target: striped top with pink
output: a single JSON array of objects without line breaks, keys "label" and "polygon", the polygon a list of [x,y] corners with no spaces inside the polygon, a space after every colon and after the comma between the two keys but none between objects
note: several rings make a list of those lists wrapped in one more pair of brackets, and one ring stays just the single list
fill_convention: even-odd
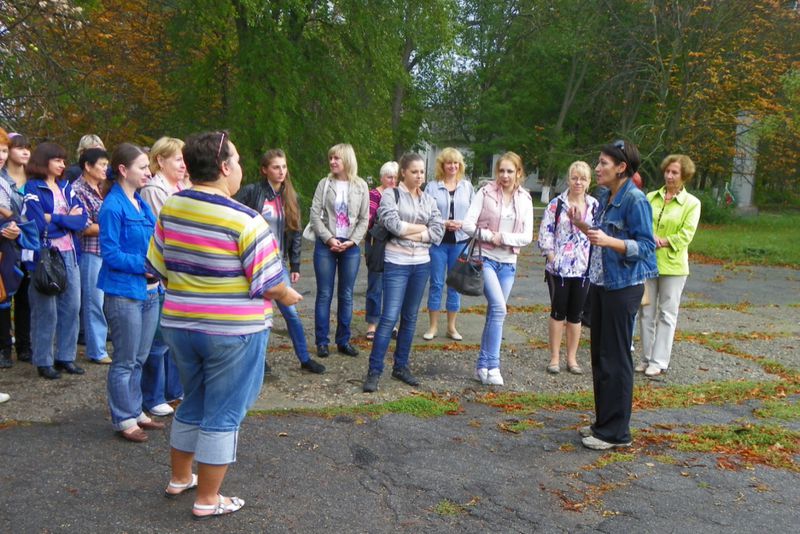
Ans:
[{"label": "striped top with pink", "polygon": [[262,298],[265,291],[281,283],[283,275],[278,244],[263,217],[255,211],[229,198],[189,189],[171,196],[162,207],[148,253],[150,265],[166,280],[167,288],[161,323],[162,327],[173,327],[220,335],[245,335],[271,327],[272,301]]}]

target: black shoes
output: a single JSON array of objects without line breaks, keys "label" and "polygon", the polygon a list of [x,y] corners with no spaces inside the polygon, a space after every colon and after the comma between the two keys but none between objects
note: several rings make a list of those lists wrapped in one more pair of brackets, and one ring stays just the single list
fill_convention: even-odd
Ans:
[{"label": "black shoes", "polygon": [[354,357],[358,356],[359,351],[349,343],[343,345],[337,345],[338,352],[349,356]]},{"label": "black shoes", "polygon": [[325,358],[329,356],[329,350],[327,345],[318,345],[317,348],[317,353],[318,357],[323,358]]},{"label": "black shoes", "polygon": [[11,357],[11,349],[3,349],[0,353],[0,368],[11,368],[13,364]]},{"label": "black shoes", "polygon": [[272,374],[272,370],[270,365],[265,361],[264,366],[264,375],[267,376]]},{"label": "black shoes", "polygon": [[376,392],[378,388],[378,383],[380,378],[380,374],[375,374],[369,373],[365,381],[364,382],[362,390],[366,393]]},{"label": "black shoes", "polygon": [[54,366],[55,370],[62,370],[68,373],[68,374],[81,375],[85,373],[84,369],[77,366],[72,362],[55,361]]},{"label": "black shoes", "polygon": [[32,355],[30,349],[17,349],[17,360],[20,362],[30,362],[31,360]]},{"label": "black shoes", "polygon": [[392,377],[405,383],[413,387],[419,386],[419,381],[413,376],[408,367],[394,368],[392,372]]},{"label": "black shoes", "polygon": [[323,374],[326,370],[325,366],[309,358],[309,360],[305,362],[301,362],[301,369],[309,372],[315,374]]},{"label": "black shoes", "polygon": [[37,369],[39,376],[48,379],[60,379],[61,375],[54,367],[50,366],[45,366],[43,367],[38,367]]}]

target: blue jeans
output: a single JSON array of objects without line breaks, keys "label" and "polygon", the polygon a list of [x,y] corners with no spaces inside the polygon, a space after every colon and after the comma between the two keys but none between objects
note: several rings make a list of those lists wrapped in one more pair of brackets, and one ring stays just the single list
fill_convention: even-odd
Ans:
[{"label": "blue jeans", "polygon": [[317,286],[317,291],[315,303],[315,342],[317,346],[329,344],[330,309],[332,300],[335,278],[337,271],[339,276],[337,292],[337,325],[335,341],[338,346],[349,344],[351,334],[350,326],[352,317],[354,287],[360,263],[360,251],[358,246],[352,246],[343,252],[337,253],[332,252],[321,240],[316,240],[313,261]]},{"label": "blue jeans", "polygon": [[108,402],[114,429],[119,431],[127,429],[145,418],[142,412],[142,396],[141,389],[142,367],[149,351],[158,320],[159,305],[157,291],[149,291],[146,300],[141,301],[114,295],[106,294],[104,307],[110,329],[113,349],[113,358],[108,372],[107,383]]},{"label": "blue jeans", "polygon": [[415,330],[419,308],[430,273],[430,262],[418,265],[397,265],[386,261],[383,276],[384,288],[384,296],[383,309],[374,338],[369,360],[369,374],[379,374],[383,372],[385,355],[388,349],[393,329],[400,317],[400,324],[394,356],[394,369],[408,367],[409,356]]},{"label": "blue jeans", "polygon": [[476,368],[496,369],[500,367],[500,349],[503,333],[503,326],[507,311],[507,301],[515,279],[516,265],[511,263],[502,263],[483,257],[484,294],[487,300],[486,320],[481,340],[481,346]]},{"label": "blue jeans", "polygon": [[[446,279],[446,274],[455,263],[461,251],[463,250],[465,243],[433,245],[430,248],[431,265],[430,284],[427,303],[427,307],[429,311],[440,311],[443,290]],[[460,309],[461,298],[459,293],[448,286],[447,288],[446,311],[451,312],[458,312]]]},{"label": "blue jeans", "polygon": [[163,328],[163,334],[177,365],[185,395],[175,414],[171,430],[170,444],[174,449],[194,454],[197,462],[212,465],[225,465],[235,461],[239,427],[248,409],[257,399],[262,385],[264,368],[264,355],[270,330],[266,330],[246,335],[217,335],[176,328]]},{"label": "blue jeans", "polygon": [[159,293],[159,307],[158,322],[148,355],[143,365],[141,382],[143,406],[147,411],[168,401],[179,399],[183,396],[183,390],[179,378],[177,368],[169,351],[169,347],[164,340],[160,326],[161,312],[165,298],[164,293]]},{"label": "blue jeans", "polygon": [[103,309],[104,299],[104,292],[97,288],[98,273],[102,264],[102,256],[84,252],[80,258],[81,294],[81,323],[83,327],[87,358],[91,360],[99,360],[108,356],[106,346],[108,327]]},{"label": "blue jeans", "polygon": [[367,323],[372,325],[376,325],[380,319],[382,309],[383,287],[383,272],[378,272],[368,271],[366,298],[365,318]]},{"label": "blue jeans", "polygon": [[73,362],[76,358],[77,343],[79,323],[78,318],[80,310],[80,273],[74,250],[60,253],[66,266],[67,282],[65,290],[57,295],[45,295],[36,290],[33,280],[29,286],[29,299],[31,311],[31,331],[32,365],[39,367],[53,366],[54,361],[65,362]]},{"label": "blue jeans", "polygon": [[[295,305],[287,306],[275,301],[286,323],[289,336],[292,342],[295,353],[301,363],[309,361],[310,357],[304,332],[303,326]],[[291,287],[291,282],[289,269],[284,266],[284,282],[287,287]]]}]

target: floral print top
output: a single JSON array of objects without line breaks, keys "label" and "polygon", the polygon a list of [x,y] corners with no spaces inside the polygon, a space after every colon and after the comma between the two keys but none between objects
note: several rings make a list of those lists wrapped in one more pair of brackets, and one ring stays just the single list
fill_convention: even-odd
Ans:
[{"label": "floral print top", "polygon": [[[554,253],[554,261],[546,263],[545,267],[548,272],[565,278],[580,278],[586,275],[589,260],[590,244],[586,235],[573,225],[567,214],[569,208],[568,189],[551,201],[545,210],[539,232],[538,246],[543,256]],[[585,195],[586,210],[583,219],[590,227],[595,225],[595,216],[598,211],[598,201],[589,195]],[[563,203],[558,219],[557,228],[555,217],[559,200]]]}]

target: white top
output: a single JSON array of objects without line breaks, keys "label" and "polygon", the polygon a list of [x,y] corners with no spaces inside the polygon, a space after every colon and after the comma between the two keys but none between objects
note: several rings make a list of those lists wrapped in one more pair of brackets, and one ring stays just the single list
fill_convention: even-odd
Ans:
[{"label": "white top", "polygon": [[338,239],[346,239],[349,234],[350,224],[348,213],[348,199],[350,182],[341,180],[333,180],[335,188],[336,196],[334,207],[336,212],[336,230],[335,234]]}]

